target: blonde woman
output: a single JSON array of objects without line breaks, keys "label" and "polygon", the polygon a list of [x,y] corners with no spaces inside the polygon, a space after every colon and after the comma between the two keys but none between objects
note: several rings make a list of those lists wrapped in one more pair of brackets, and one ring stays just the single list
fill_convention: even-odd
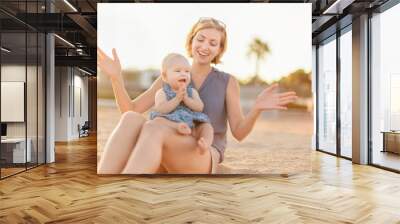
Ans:
[{"label": "blonde woman", "polygon": [[[121,119],[107,141],[98,166],[98,174],[120,174],[182,173],[191,174],[204,174],[215,173],[218,163],[223,162],[226,145],[226,135],[228,122],[232,134],[235,139],[241,141],[249,134],[262,111],[269,110],[285,110],[287,104],[294,101],[297,97],[295,92],[276,93],[277,84],[267,88],[257,96],[251,109],[245,116],[240,105],[240,94],[239,84],[235,77],[212,66],[219,63],[227,47],[227,36],[225,24],[213,18],[200,18],[198,22],[194,24],[187,37],[186,48],[189,57],[193,58],[191,73],[192,84],[197,90],[204,105],[204,112],[210,119],[214,134],[213,142],[207,153],[199,153],[196,137],[188,135],[181,135],[172,128],[162,124],[158,119],[148,121],[141,115],[155,104],[155,94],[162,86],[162,81],[159,77],[149,89],[133,100],[131,100],[124,86],[124,82],[121,73],[121,66],[115,49],[113,49],[113,58],[107,56],[102,50],[98,48],[98,66],[110,79],[119,109],[122,114]],[[194,134],[202,132],[201,128],[206,128],[210,126],[200,125],[196,129]]]}]

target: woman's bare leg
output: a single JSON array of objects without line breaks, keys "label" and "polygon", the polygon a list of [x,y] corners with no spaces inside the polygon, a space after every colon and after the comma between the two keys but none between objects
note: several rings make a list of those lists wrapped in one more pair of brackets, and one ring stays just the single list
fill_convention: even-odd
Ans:
[{"label": "woman's bare leg", "polygon": [[172,131],[172,132],[176,132],[176,129],[166,125],[165,122],[160,120],[160,124],[153,120],[145,122],[142,128],[141,132],[134,149],[128,160],[126,165],[122,172],[124,174],[151,174],[156,173],[159,168],[161,164],[162,150],[163,144],[163,140],[168,129]]},{"label": "woman's bare leg", "polygon": [[155,173],[161,164],[170,173],[185,173],[190,174],[199,173],[206,174],[211,172],[211,156],[210,152],[202,155],[199,153],[197,141],[193,136],[178,134],[174,128],[165,125],[161,120],[153,120],[147,122],[144,124],[136,146],[128,161],[122,173],[131,174],[150,174]]},{"label": "woman's bare leg", "polygon": [[199,147],[198,142],[195,137],[191,136],[187,136],[176,134],[169,134],[164,143],[162,162],[163,166],[168,170],[168,173],[187,174],[210,174],[212,166],[211,153],[210,149],[208,149],[202,153]]},{"label": "woman's bare leg", "polygon": [[121,118],[118,124],[111,134],[107,141],[105,145],[104,150],[98,165],[98,174],[120,174],[125,166],[128,159],[133,149],[136,142],[138,136],[145,121],[145,119],[140,113],[129,111],[122,114]]}]

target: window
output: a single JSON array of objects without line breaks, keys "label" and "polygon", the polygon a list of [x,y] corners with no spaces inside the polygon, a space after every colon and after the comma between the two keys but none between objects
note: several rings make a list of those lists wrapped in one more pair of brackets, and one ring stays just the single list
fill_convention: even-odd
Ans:
[{"label": "window", "polygon": [[400,73],[396,74],[391,74],[390,85],[390,130],[399,131],[400,131]]},{"label": "window", "polygon": [[381,13],[373,15],[371,19],[372,43],[372,50],[371,95],[371,119],[372,123],[371,127],[372,149],[371,159],[373,164],[397,170],[400,170],[400,150],[395,150],[400,148],[400,134],[391,133],[391,130],[400,130],[400,65],[398,57],[398,52],[400,52],[400,42],[399,44],[400,35],[397,24],[400,19],[400,3]]},{"label": "window", "polygon": [[352,38],[351,25],[348,31],[341,35],[340,40],[340,122],[341,120],[340,131],[341,136],[340,139],[341,145],[340,149],[341,155],[350,158],[352,157]]},{"label": "window", "polygon": [[318,102],[319,105],[318,110],[318,147],[320,150],[332,153],[336,153],[336,44],[335,35],[331,38],[325,43],[319,46],[318,51],[318,95],[319,93]]}]

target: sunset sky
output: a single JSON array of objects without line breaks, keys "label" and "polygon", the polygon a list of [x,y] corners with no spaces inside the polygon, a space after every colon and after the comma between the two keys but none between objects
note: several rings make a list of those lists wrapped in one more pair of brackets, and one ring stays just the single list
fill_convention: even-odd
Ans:
[{"label": "sunset sky", "polygon": [[186,55],[185,48],[185,39],[192,26],[201,17],[213,17],[224,22],[227,26],[228,48],[222,59],[223,63],[215,66],[226,72],[230,73],[240,79],[246,79],[254,74],[255,66],[255,59],[247,57],[248,46],[253,38],[258,37],[267,43],[271,50],[271,54],[267,55],[260,65],[261,78],[269,81],[278,79],[282,76],[300,68],[311,71],[311,4],[295,4],[235,3],[186,4],[124,3],[116,4],[98,3],[98,46],[111,55],[111,49],[116,48],[121,60],[123,68],[145,69],[150,68],[159,68],[162,58],[171,51]]}]

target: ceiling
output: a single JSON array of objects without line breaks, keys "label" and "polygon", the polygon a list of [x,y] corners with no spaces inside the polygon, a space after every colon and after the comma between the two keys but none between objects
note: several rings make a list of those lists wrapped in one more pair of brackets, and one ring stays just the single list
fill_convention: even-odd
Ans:
[{"label": "ceiling", "polygon": [[[0,19],[2,32],[6,32],[16,33],[26,29],[35,30],[41,32],[54,32],[59,36],[55,40],[56,65],[65,66],[78,66],[87,70],[94,74],[96,73],[97,9],[97,3],[138,2],[169,2],[167,1],[132,1],[92,0],[47,0],[47,8],[45,0],[34,1],[8,0],[0,0]],[[234,2],[275,3],[312,3],[312,35],[314,44],[332,34],[335,30],[339,20],[351,22],[351,17],[367,10],[371,10],[379,6],[389,0],[278,0],[255,0],[253,1],[230,1]],[[341,26],[346,26],[346,22],[341,22]],[[209,0],[204,2],[217,2]]]}]

